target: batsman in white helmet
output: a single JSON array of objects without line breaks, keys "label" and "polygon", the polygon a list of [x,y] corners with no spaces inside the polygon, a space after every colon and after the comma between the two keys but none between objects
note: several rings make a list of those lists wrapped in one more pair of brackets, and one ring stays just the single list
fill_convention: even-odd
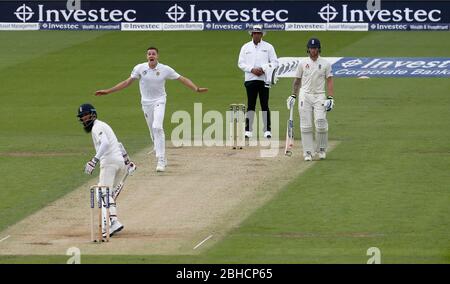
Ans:
[{"label": "batsman in white helmet", "polygon": [[[328,129],[327,112],[332,110],[334,106],[334,94],[333,77],[331,65],[328,61],[320,57],[321,47],[320,41],[316,38],[311,38],[307,44],[307,52],[310,57],[301,61],[297,69],[296,76],[293,82],[292,90],[292,94],[287,100],[287,105],[288,109],[293,106],[298,94],[298,108],[300,116],[300,126],[304,160],[309,161],[313,161],[313,156],[316,152],[321,160],[325,159],[328,145]],[[313,125],[315,128],[316,145],[314,148]]]},{"label": "batsman in white helmet", "polygon": [[91,175],[98,164],[100,165],[100,172],[98,186],[105,186],[109,187],[110,196],[106,197],[106,189],[103,189],[102,195],[103,203],[106,205],[105,198],[109,198],[110,208],[110,220],[105,220],[106,216],[106,207],[102,208],[103,223],[102,224],[104,235],[106,231],[105,225],[106,221],[110,222],[110,237],[123,229],[123,225],[119,221],[117,215],[117,210],[115,201],[112,197],[118,184],[127,171],[131,176],[137,168],[134,163],[130,161],[128,154],[122,144],[118,141],[116,136],[111,127],[104,122],[97,119],[97,113],[95,108],[90,104],[83,104],[79,107],[77,117],[83,125],[84,130],[88,133],[91,133],[96,152],[93,158],[86,163],[84,173]]}]

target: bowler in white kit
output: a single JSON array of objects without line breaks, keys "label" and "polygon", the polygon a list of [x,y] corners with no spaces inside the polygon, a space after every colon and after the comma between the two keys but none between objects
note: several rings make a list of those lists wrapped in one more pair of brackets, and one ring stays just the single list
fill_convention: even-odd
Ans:
[{"label": "bowler in white kit", "polygon": [[87,133],[91,133],[96,152],[93,158],[86,163],[84,173],[91,175],[99,163],[100,165],[100,172],[98,186],[105,186],[110,188],[110,195],[106,197],[106,189],[102,188],[102,204],[106,204],[105,200],[109,197],[110,209],[110,220],[105,220],[106,216],[106,209],[103,205],[102,210],[103,219],[102,226],[104,236],[106,231],[105,225],[107,221],[110,222],[110,237],[123,229],[123,225],[118,221],[116,203],[113,197],[114,191],[122,178],[127,173],[132,175],[136,169],[136,165],[131,161],[123,145],[117,139],[115,134],[109,125],[104,122],[97,119],[97,110],[90,104],[83,104],[79,107],[77,116],[82,124],[84,129]]},{"label": "bowler in white kit", "polygon": [[[292,88],[292,94],[287,100],[287,106],[289,110],[294,104],[300,88],[298,107],[300,118],[300,126],[304,160],[309,161],[313,161],[313,155],[318,154],[320,160],[325,159],[328,145],[328,123],[326,115],[328,111],[332,110],[334,106],[334,93],[333,76],[330,63],[326,60],[320,57],[321,47],[320,41],[315,38],[311,38],[307,44],[307,51],[309,57],[301,61],[297,69],[296,77],[294,80]],[[314,148],[313,125],[315,127],[316,145]]]},{"label": "bowler in white kit", "polygon": [[142,107],[149,130],[150,136],[154,143],[154,148],[157,161],[156,171],[161,172],[165,171],[166,164],[165,149],[165,135],[163,125],[165,111],[166,99],[167,95],[165,89],[165,84],[166,80],[178,80],[186,86],[196,92],[200,93],[207,92],[207,88],[198,87],[189,79],[180,75],[171,67],[158,62],[159,56],[159,50],[155,47],[149,47],[147,50],[147,62],[135,66],[129,78],[119,83],[115,86],[109,89],[96,91],[95,95],[98,96],[106,95],[123,89],[131,85],[135,80],[139,80]]}]

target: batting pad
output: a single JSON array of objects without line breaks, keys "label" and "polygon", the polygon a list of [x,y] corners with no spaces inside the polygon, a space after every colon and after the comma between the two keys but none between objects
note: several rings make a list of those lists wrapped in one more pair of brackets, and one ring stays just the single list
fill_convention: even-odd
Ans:
[{"label": "batting pad", "polygon": [[317,152],[321,150],[319,149],[322,148],[326,150],[328,145],[328,124],[326,119],[318,119],[316,122],[316,138],[317,148]]},{"label": "batting pad", "polygon": [[311,153],[313,153],[314,144],[313,139],[313,135],[312,128],[302,128],[301,131],[301,137],[304,155],[309,151]]}]

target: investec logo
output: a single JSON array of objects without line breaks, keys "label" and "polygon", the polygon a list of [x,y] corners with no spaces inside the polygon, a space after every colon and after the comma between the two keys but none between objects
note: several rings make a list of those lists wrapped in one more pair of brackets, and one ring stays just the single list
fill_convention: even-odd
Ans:
[{"label": "investec logo", "polygon": [[[80,9],[68,10],[64,9],[60,10],[46,10],[44,5],[40,4],[38,7],[38,22],[67,22],[71,21],[78,22],[119,22],[123,21],[132,22],[136,20],[136,11],[131,9],[126,11],[116,10],[110,10],[103,8],[96,10],[88,10],[88,11]],[[22,22],[27,22],[31,20],[35,13],[32,8],[24,4],[20,5],[14,13],[17,18]]]},{"label": "investec logo", "polygon": [[[349,9],[347,4],[342,4],[340,13],[334,6],[327,4],[318,11],[319,16],[326,22],[336,21],[337,22],[371,22],[375,20],[381,22],[437,22],[441,21],[441,10],[434,9],[429,11],[421,9],[415,10],[408,8],[391,10],[385,9]],[[340,14],[340,18],[336,17]]]},{"label": "investec logo", "polygon": [[185,22],[257,22],[261,21],[268,22],[284,22],[288,21],[288,10],[281,9],[276,11],[272,10],[263,10],[256,8],[240,10],[229,9],[227,10],[217,10],[203,9],[197,10],[195,4],[190,4],[188,10],[179,5],[175,4],[169,8],[166,14],[171,21],[178,22],[182,21]]}]

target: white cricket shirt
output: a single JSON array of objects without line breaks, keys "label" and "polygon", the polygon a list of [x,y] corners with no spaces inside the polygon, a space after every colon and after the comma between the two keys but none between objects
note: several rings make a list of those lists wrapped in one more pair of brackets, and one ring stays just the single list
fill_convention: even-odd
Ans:
[{"label": "white cricket shirt", "polygon": [[147,62],[140,64],[135,66],[131,73],[131,77],[139,80],[140,91],[141,95],[141,105],[150,105],[156,103],[162,99],[165,101],[167,95],[165,89],[165,81],[178,79],[180,76],[174,69],[169,66],[159,63],[158,63],[154,69],[150,68]]},{"label": "white cricket shirt", "polygon": [[99,159],[101,164],[115,163],[120,162],[124,162],[122,154],[120,150],[117,138],[112,129],[108,124],[97,119],[96,118],[91,132],[94,145],[96,152],[95,156]]},{"label": "white cricket shirt", "polygon": [[323,94],[326,92],[325,85],[326,79],[334,75],[332,73],[331,65],[328,61],[319,56],[315,62],[309,57],[301,61],[297,69],[296,76],[297,78],[301,78],[301,89],[304,93],[311,94]]},{"label": "white cricket shirt", "polygon": [[243,45],[240,51],[238,62],[238,66],[241,70],[245,72],[245,81],[259,80],[264,81],[265,79],[265,75],[257,76],[250,71],[254,68],[257,68],[269,63],[273,63],[272,64],[275,69],[278,65],[278,61],[276,53],[274,47],[269,43],[262,40],[256,45],[251,41]]}]

